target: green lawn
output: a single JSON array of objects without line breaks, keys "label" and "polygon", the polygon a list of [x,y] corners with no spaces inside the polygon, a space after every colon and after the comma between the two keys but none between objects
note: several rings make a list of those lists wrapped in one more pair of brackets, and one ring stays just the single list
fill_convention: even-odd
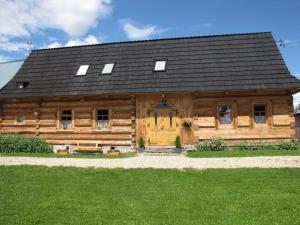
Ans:
[{"label": "green lawn", "polygon": [[0,225],[25,224],[53,225],[60,224],[84,225],[107,224],[111,225],[150,224],[158,224],[183,225],[190,224],[225,225],[300,225],[300,169],[219,169],[198,171],[194,170],[165,170],[143,169],[130,170],[114,169],[86,169],[54,167],[10,166],[8,167],[0,167]]},{"label": "green lawn", "polygon": [[188,157],[199,158],[223,157],[243,157],[264,156],[300,156],[300,151],[299,149],[297,150],[236,150],[216,151],[188,151],[187,154]]},{"label": "green lawn", "polygon": [[3,156],[18,156],[31,157],[35,157],[60,158],[109,158],[107,159],[114,158],[124,158],[133,157],[137,154],[134,152],[128,152],[130,153],[125,153],[115,156],[109,156],[105,154],[71,154],[65,155],[61,154],[45,153],[0,153],[0,157]]}]

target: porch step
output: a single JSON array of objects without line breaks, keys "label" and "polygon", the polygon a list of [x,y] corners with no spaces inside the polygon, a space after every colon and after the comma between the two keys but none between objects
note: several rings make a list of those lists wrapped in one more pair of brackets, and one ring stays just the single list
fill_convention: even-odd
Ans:
[{"label": "porch step", "polygon": [[182,154],[180,153],[154,153],[144,152],[142,153],[138,153],[139,156],[177,156]]},{"label": "porch step", "polygon": [[146,148],[144,152],[145,153],[154,153],[159,154],[157,153],[162,154],[180,154],[181,152],[182,151],[174,147],[149,147],[151,148]]}]

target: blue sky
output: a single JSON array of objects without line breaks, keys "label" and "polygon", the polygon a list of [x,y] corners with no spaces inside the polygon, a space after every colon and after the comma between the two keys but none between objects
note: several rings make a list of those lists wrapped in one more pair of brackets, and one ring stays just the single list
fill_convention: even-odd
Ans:
[{"label": "blue sky", "polygon": [[207,35],[250,32],[271,31],[276,40],[284,39],[288,43],[285,48],[279,47],[292,74],[300,76],[300,31],[299,27],[300,19],[300,1],[296,0],[259,0],[238,0],[212,0],[208,1],[194,0],[143,0],[41,0],[37,1],[33,0],[0,0],[0,61],[23,59],[28,54],[26,41],[30,40],[33,44],[33,48],[43,48],[119,41],[186,36],[197,35]]}]

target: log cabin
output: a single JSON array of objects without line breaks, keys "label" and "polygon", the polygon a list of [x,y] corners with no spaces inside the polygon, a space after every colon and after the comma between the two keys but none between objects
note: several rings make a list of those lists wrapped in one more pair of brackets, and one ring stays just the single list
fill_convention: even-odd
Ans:
[{"label": "log cabin", "polygon": [[300,82],[290,73],[270,32],[174,38],[139,41],[132,41],[60,48],[33,50],[15,75],[0,92],[1,107],[0,112],[0,130],[1,134],[14,133],[40,137],[54,145],[74,145],[79,141],[101,142],[104,147],[117,147],[124,151],[135,148],[139,138],[143,137],[147,148],[174,146],[176,135],[180,136],[184,146],[192,146],[214,136],[220,136],[230,144],[245,141],[264,141],[276,143],[295,139],[293,104],[292,95],[300,90]]}]

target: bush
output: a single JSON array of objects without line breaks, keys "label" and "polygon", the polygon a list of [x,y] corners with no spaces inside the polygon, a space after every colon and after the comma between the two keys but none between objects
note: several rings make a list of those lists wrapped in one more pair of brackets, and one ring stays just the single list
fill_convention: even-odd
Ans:
[{"label": "bush", "polygon": [[145,142],[143,137],[141,137],[140,139],[139,137],[138,144],[140,148],[144,148],[145,146]]},{"label": "bush", "polygon": [[233,146],[234,150],[263,150],[261,149],[268,150],[297,150],[297,144],[296,144],[292,142],[285,142],[278,145],[273,145],[269,143],[260,142],[246,143],[248,142],[243,142]]},{"label": "bush", "polygon": [[197,145],[197,150],[200,151],[222,151],[226,150],[227,147],[224,141],[221,137],[213,137],[207,140],[202,144]]},{"label": "bush", "polygon": [[291,141],[287,142],[285,142],[278,145],[278,149],[281,150],[297,150],[298,148],[297,144]]},{"label": "bush", "polygon": [[246,142],[242,142],[238,144],[233,147],[234,150],[258,150],[262,149],[269,150],[276,150],[277,148],[277,146],[267,143],[261,142],[256,142],[250,143]]},{"label": "bush", "polygon": [[242,142],[237,144],[232,148],[235,150],[244,150],[242,151],[247,150],[245,151],[250,150],[255,150],[255,147],[253,146],[254,145],[246,142]]},{"label": "bush", "polygon": [[181,148],[182,146],[181,140],[180,136],[177,135],[175,140],[175,144],[176,148]]},{"label": "bush", "polygon": [[32,153],[36,152],[37,153],[50,153],[53,149],[52,145],[49,144],[40,138],[38,137],[27,137],[20,135],[0,135],[0,153],[24,152]]}]

